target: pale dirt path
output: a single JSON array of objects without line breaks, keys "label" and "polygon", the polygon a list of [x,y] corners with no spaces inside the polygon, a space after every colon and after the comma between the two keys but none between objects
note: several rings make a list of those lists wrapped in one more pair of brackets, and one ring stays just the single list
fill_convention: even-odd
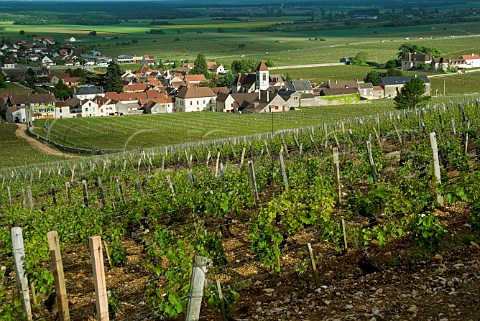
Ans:
[{"label": "pale dirt path", "polygon": [[52,148],[29,136],[26,132],[26,125],[24,124],[17,124],[17,129],[15,133],[18,138],[26,140],[33,148],[39,151],[44,154],[52,156],[60,157],[65,158],[73,158],[77,157],[76,155],[68,154],[59,150]]}]

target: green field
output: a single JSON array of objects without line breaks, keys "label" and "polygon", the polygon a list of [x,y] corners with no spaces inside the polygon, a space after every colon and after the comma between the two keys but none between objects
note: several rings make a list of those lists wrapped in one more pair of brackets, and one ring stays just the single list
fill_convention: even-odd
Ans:
[{"label": "green field", "polygon": [[16,83],[6,83],[6,87],[4,88],[0,88],[0,95],[4,94],[15,93],[21,94],[28,93],[32,93],[32,89],[28,88],[25,87]]},{"label": "green field", "polygon": [[[252,27],[265,26],[281,21],[275,17],[267,19],[258,18],[236,22],[214,21],[206,18],[170,20],[171,25],[153,26],[147,21],[128,22],[117,25],[96,26],[80,25],[20,25],[6,24],[0,32],[1,36],[14,37],[20,39],[30,39],[29,35],[51,35],[60,43],[66,36],[74,36],[78,39],[77,46],[101,51],[104,55],[115,56],[122,54],[140,55],[149,53],[158,59],[169,60],[194,59],[198,53],[204,53],[208,59],[216,59],[220,62],[227,64],[236,59],[246,58],[258,60],[263,59],[271,59],[278,66],[285,65],[338,62],[340,58],[353,56],[359,52],[366,52],[368,60],[381,63],[396,57],[397,48],[406,41],[429,47],[439,48],[446,56],[454,58],[463,53],[480,52],[480,23],[463,23],[439,25],[425,25],[413,27],[391,28],[386,27],[372,28],[365,26],[353,29],[282,32],[252,32]],[[163,29],[165,34],[148,34],[149,29]],[[97,36],[87,36],[91,30],[97,31]],[[27,35],[19,36],[20,30],[24,30]],[[315,38],[324,38],[326,41],[315,41]],[[245,44],[245,49],[240,49],[239,44]],[[218,28],[222,28],[224,32],[218,32]],[[290,22],[285,17],[283,22]]]},{"label": "green field", "polygon": [[442,77],[436,77],[430,78],[431,84],[431,93],[434,97],[438,92],[438,95],[442,95],[444,91],[444,83],[445,85],[445,94],[448,96],[452,95],[465,94],[480,94],[480,72],[471,72],[473,73],[449,75]]},{"label": "green field", "polygon": [[0,122],[0,166],[5,167],[12,167],[47,162],[61,159],[61,158],[45,155],[36,150],[28,144],[25,140],[17,138],[15,134],[17,127],[15,124],[6,123]]},{"label": "green field", "polygon": [[184,113],[120,117],[110,117],[74,119],[60,119],[52,121],[37,120],[34,124],[36,128],[35,132],[62,144],[81,148],[96,149],[110,149],[129,150],[181,143],[268,132],[272,130],[272,120],[274,131],[282,129],[293,128],[332,122],[334,121],[393,110],[393,105],[391,101],[383,101],[370,104],[304,108],[300,110],[274,114],[253,114],[243,115],[205,112],[199,113]]},{"label": "green field", "polygon": [[[337,80],[339,81],[354,80],[358,79],[360,82],[364,79],[367,73],[373,70],[383,73],[387,70],[372,67],[370,66],[346,65],[340,65],[338,66],[333,66],[287,69],[271,69],[269,74],[283,74],[284,76],[288,75],[293,79],[308,79],[311,81],[318,83]],[[428,75],[433,74],[432,72],[416,71],[402,71],[403,74],[407,76],[416,74],[419,75]]]}]

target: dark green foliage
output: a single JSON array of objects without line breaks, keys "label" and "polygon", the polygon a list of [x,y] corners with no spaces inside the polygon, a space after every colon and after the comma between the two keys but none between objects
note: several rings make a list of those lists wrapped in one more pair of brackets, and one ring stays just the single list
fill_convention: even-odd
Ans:
[{"label": "dark green foliage", "polygon": [[380,81],[381,75],[380,73],[374,70],[368,73],[364,79],[365,82],[369,82],[373,84],[375,86],[379,85]]},{"label": "dark green foliage", "polygon": [[397,69],[395,68],[399,67],[399,61],[396,59],[390,59],[392,60],[388,60],[385,64],[385,68],[388,69]]},{"label": "dark green foliage", "polygon": [[238,73],[247,73],[252,72],[256,70],[258,64],[255,60],[247,59],[244,59],[240,60],[234,60],[231,65],[231,69],[234,71]]},{"label": "dark green foliage", "polygon": [[123,83],[121,77],[122,73],[118,64],[112,61],[108,65],[106,73],[103,78],[103,85],[106,92],[115,92],[119,93],[122,92],[123,88]]},{"label": "dark green foliage", "polygon": [[421,46],[414,44],[408,43],[404,43],[399,47],[399,51],[397,54],[398,59],[400,60],[402,59],[409,54],[419,54],[423,53],[428,55],[433,58],[435,58],[440,57],[442,53],[439,49],[435,48],[430,48]]},{"label": "dark green foliage", "polygon": [[420,78],[415,77],[408,81],[397,96],[394,99],[396,109],[412,109],[421,106],[425,105],[430,98],[430,96],[424,96],[426,90],[426,86],[423,80]]},{"label": "dark green foliage", "polygon": [[55,85],[53,89],[50,90],[55,96],[58,100],[65,100],[71,97],[73,90],[66,85],[64,84],[63,80],[59,80]]},{"label": "dark green foliage", "polygon": [[195,67],[194,68],[191,73],[196,74],[202,74],[206,75],[208,71],[207,62],[205,56],[202,54],[198,54],[194,62]]},{"label": "dark green foliage", "polygon": [[403,76],[403,74],[401,70],[394,68],[389,68],[386,73],[385,76],[391,77],[402,76]]},{"label": "dark green foliage", "polygon": [[6,82],[4,78],[3,74],[0,70],[0,88],[5,88],[6,86]]},{"label": "dark green foliage", "polygon": [[352,64],[357,65],[365,65],[367,62],[367,53],[363,52],[360,52],[355,55],[352,60]]},{"label": "dark green foliage", "polygon": [[266,66],[269,67],[269,68],[274,66],[274,64],[272,60],[268,59],[265,63]]}]

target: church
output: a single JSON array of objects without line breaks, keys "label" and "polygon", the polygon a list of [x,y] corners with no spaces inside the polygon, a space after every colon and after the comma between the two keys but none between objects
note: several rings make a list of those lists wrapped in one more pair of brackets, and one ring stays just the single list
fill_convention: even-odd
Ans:
[{"label": "church", "polygon": [[246,74],[244,73],[239,73],[232,86],[232,93],[250,93],[268,89],[270,81],[269,70],[265,63],[261,61],[258,66],[255,73]]}]

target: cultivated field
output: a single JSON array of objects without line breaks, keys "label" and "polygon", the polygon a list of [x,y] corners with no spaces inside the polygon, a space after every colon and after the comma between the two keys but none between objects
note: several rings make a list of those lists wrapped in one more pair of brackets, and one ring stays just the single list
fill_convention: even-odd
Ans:
[{"label": "cultivated field", "polygon": [[[99,26],[77,25],[24,25],[2,24],[1,36],[29,39],[33,35],[52,35],[58,42],[69,36],[75,36],[79,41],[78,46],[101,51],[105,55],[116,56],[122,54],[151,54],[158,59],[168,60],[179,59],[194,59],[198,53],[202,52],[210,59],[214,59],[227,64],[236,59],[246,58],[258,60],[263,59],[272,59],[276,65],[284,65],[338,62],[340,58],[353,56],[359,52],[365,52],[370,61],[382,63],[387,60],[395,58],[398,47],[406,41],[429,47],[437,47],[449,57],[456,57],[462,53],[480,52],[480,42],[478,37],[480,30],[478,23],[460,23],[452,25],[425,25],[414,27],[391,28],[385,27],[377,28],[361,27],[353,29],[282,32],[256,32],[254,28],[267,26],[281,21],[275,19],[255,18],[248,21],[215,21],[206,18],[167,20],[171,24],[163,26],[150,25],[148,21],[137,21],[113,25]],[[149,34],[149,29],[162,29],[166,34]],[[97,36],[93,37],[87,34],[93,30],[97,31]],[[23,37],[19,35],[20,30],[27,32]],[[245,45],[243,51],[238,45]],[[283,23],[291,21],[284,18]],[[318,41],[321,37],[326,41]]]},{"label": "cultivated field", "polygon": [[274,114],[266,114],[244,115],[204,112],[200,113],[181,113],[161,115],[72,119],[60,119],[53,121],[36,120],[34,124],[36,128],[35,132],[64,145],[90,149],[110,149],[129,150],[196,141],[253,134],[279,130],[333,122],[342,119],[380,113],[393,110],[393,105],[391,101],[385,101],[362,105],[334,106],[306,108],[300,110]]}]

